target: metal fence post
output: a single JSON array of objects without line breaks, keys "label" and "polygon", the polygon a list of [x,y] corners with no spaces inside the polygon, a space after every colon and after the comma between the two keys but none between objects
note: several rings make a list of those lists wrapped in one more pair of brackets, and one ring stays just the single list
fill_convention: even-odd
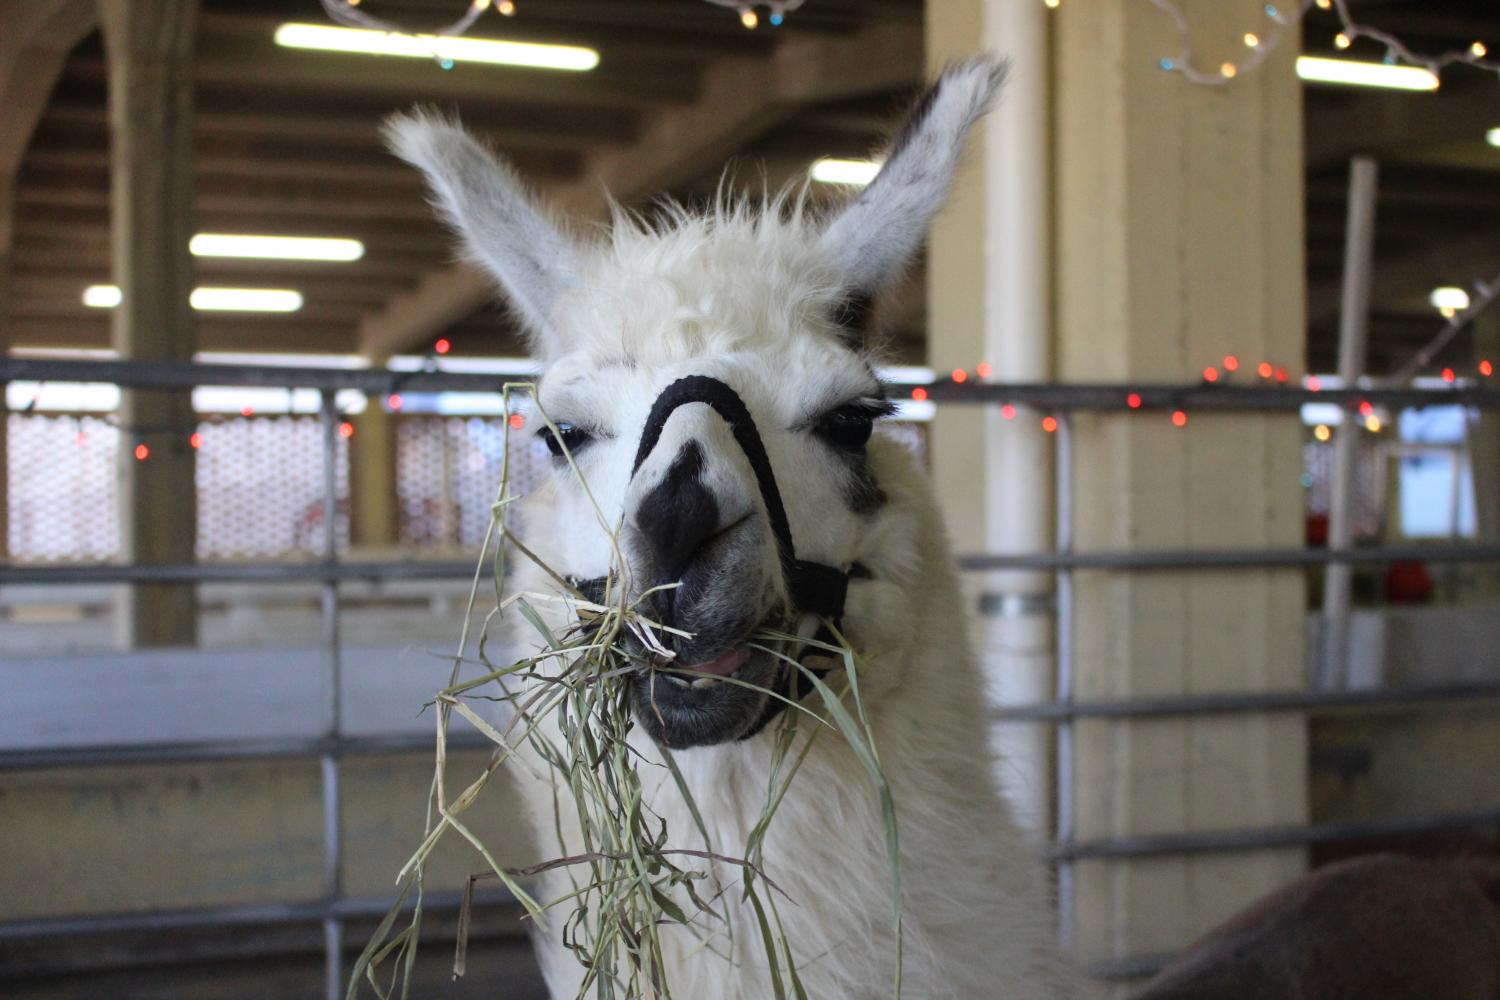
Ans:
[{"label": "metal fence post", "polygon": [[[1367,350],[1369,304],[1378,192],[1376,161],[1364,155],[1351,159],[1339,339],[1339,374],[1346,390],[1355,389],[1357,380],[1364,374]],[[1352,566],[1331,564],[1324,579],[1322,661],[1317,679],[1319,686],[1329,690],[1348,683],[1349,619],[1351,610]],[[1327,547],[1338,551],[1350,548],[1354,539],[1353,508],[1355,466],[1359,436],[1357,408],[1346,401],[1339,432],[1335,439]]]},{"label": "metal fence post", "polygon": [[[336,1000],[343,995],[342,946],[342,922],[333,907],[342,894],[342,837],[339,759],[336,750],[341,733],[342,697],[338,582],[331,576],[324,581],[321,600],[327,656],[324,697],[324,733],[328,745],[321,757],[324,863],[323,892],[329,908],[323,922],[325,945],[325,995],[328,1000]],[[334,389],[321,390],[321,409],[324,505],[322,558],[330,565],[338,561],[338,502],[337,457],[339,418]]]},{"label": "metal fence post", "polygon": [[[1073,545],[1073,507],[1072,432],[1071,415],[1063,412],[1057,418],[1054,464],[1056,503],[1055,549],[1060,554],[1071,553]],[[1073,696],[1073,571],[1065,565],[1058,569],[1056,583],[1056,664],[1055,701],[1061,705],[1071,704]],[[1054,840],[1059,846],[1071,843],[1074,836],[1074,772],[1072,719],[1064,716],[1056,725],[1056,827]],[[1073,945],[1074,928],[1073,871],[1071,860],[1062,856],[1057,862],[1057,896],[1059,941],[1065,951],[1070,951]]]}]

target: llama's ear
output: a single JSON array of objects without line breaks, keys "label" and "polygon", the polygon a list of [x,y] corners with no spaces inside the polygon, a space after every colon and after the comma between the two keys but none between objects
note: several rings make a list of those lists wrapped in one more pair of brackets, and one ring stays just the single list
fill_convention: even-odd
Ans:
[{"label": "llama's ear", "polygon": [[576,249],[567,235],[552,221],[510,166],[462,129],[458,123],[434,112],[416,110],[388,118],[382,129],[393,153],[422,171],[430,187],[434,203],[445,222],[462,237],[467,257],[496,278],[528,327],[537,353],[555,353],[563,348],[551,326],[555,307],[576,275]]},{"label": "llama's ear", "polygon": [[1005,76],[1008,63],[988,57],[975,57],[947,68],[918,100],[889,148],[882,168],[861,193],[831,221],[820,237],[820,248],[841,275],[851,302],[868,302],[886,283],[897,277],[918,251],[934,217],[946,199],[969,129],[989,108]]}]

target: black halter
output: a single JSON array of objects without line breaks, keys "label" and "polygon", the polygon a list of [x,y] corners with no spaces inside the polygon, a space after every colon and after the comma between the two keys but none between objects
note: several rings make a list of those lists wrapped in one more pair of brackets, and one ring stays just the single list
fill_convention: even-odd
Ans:
[{"label": "black halter", "polygon": [[[708,376],[690,375],[671,383],[656,399],[647,418],[632,468],[632,479],[659,441],[665,423],[677,408],[690,403],[705,403],[725,420],[754,473],[776,544],[787,593],[794,610],[827,620],[837,627],[841,625],[850,579],[868,579],[872,574],[860,563],[853,564],[846,570],[797,558],[790,527],[773,470],[754,420],[744,402],[726,383]],[[799,672],[783,671],[777,694],[799,700],[814,688],[810,680]],[[787,706],[783,698],[769,697],[764,712],[740,740],[755,736]],[[602,604],[607,578],[598,577],[586,580],[570,579],[570,583],[589,600]],[[828,627],[821,625],[814,639],[831,643],[834,638]],[[795,684],[790,683],[790,673],[797,673]],[[829,671],[812,669],[819,677]]]}]

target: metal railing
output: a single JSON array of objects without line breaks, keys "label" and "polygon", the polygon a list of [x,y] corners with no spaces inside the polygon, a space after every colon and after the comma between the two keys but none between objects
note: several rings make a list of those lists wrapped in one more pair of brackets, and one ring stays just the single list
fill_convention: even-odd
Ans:
[{"label": "metal railing", "polygon": [[[1080,719],[1122,719],[1252,712],[1370,712],[1438,710],[1500,699],[1500,684],[1472,684],[1409,690],[1256,692],[1095,702],[1076,702],[1073,689],[1074,572],[1268,568],[1420,560],[1432,562],[1500,562],[1500,545],[1394,546],[1349,550],[1263,549],[1073,552],[1072,412],[1186,408],[1230,412],[1293,411],[1307,403],[1334,403],[1352,412],[1362,403],[1402,408],[1457,404],[1500,410],[1500,391],[1469,386],[1432,390],[1399,387],[1318,391],[1277,385],[1007,385],[942,382],[922,386],[930,400],[945,405],[1024,405],[1055,414],[1057,530],[1053,552],[962,555],[957,560],[962,571],[1039,570],[1056,575],[1057,676],[1054,701],[996,709],[995,720],[1055,725],[1057,805],[1054,837],[1046,853],[1058,866],[1063,937],[1071,933],[1071,868],[1077,861],[1305,844],[1500,823],[1500,810],[1394,820],[1196,832],[1078,841],[1073,833],[1073,721]],[[0,584],[321,582],[326,659],[324,732],[310,739],[40,749],[0,752],[0,770],[80,765],[317,756],[323,775],[324,891],[321,900],[264,906],[0,922],[0,940],[58,933],[96,933],[137,928],[241,923],[280,919],[321,920],[324,925],[328,997],[342,996],[342,921],[368,903],[343,898],[339,781],[341,758],[352,754],[402,752],[428,746],[427,737],[349,738],[341,735],[339,584],[355,580],[467,578],[475,572],[473,563],[408,561],[348,562],[338,557],[334,518],[325,518],[321,561],[198,565],[0,566]],[[333,393],[344,388],[379,396],[400,391],[497,391],[505,381],[527,381],[529,375],[160,362],[0,359],[0,383],[21,380],[114,383],[125,388],[186,389],[202,385],[314,388],[322,393],[325,504],[337,507],[334,459],[338,419]],[[1157,957],[1142,956],[1105,963],[1095,970],[1103,977],[1150,971]]]}]

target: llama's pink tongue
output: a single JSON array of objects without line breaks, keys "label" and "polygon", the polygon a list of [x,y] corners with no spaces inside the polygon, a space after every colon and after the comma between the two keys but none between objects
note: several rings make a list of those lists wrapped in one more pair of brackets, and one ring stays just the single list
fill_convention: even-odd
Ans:
[{"label": "llama's pink tongue", "polygon": [[712,660],[696,664],[684,665],[685,670],[699,673],[725,677],[729,676],[742,667],[749,657],[749,650],[742,648],[738,648],[720,655]]}]

